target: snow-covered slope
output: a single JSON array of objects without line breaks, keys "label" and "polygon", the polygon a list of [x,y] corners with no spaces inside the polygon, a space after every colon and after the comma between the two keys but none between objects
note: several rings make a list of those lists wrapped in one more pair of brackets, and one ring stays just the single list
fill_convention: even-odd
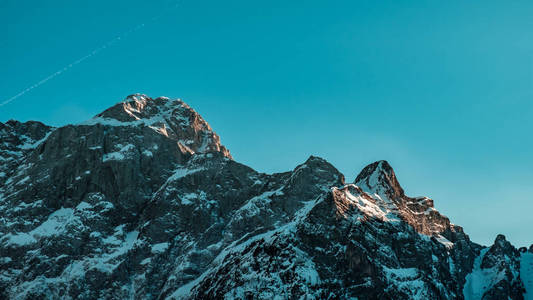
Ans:
[{"label": "snow-covered slope", "polygon": [[521,253],[520,270],[520,275],[526,291],[524,295],[524,300],[533,300],[533,253],[531,252]]},{"label": "snow-covered slope", "polygon": [[435,209],[431,198],[406,196],[391,166],[385,161],[378,161],[364,168],[353,183],[346,183],[343,174],[325,160],[313,156],[293,170],[275,174],[260,173],[233,160],[217,135],[199,114],[182,101],[135,94],[83,123],[55,128],[36,122],[21,123],[13,121],[0,125],[0,217],[0,299],[350,299],[496,299],[503,296],[520,300],[523,292],[531,290],[531,255],[519,252],[501,237],[488,249],[471,242],[460,226],[453,224]]},{"label": "snow-covered slope", "polygon": [[486,299],[523,299],[524,289],[524,285],[520,278],[523,275],[528,276],[527,271],[527,266],[521,267],[521,256],[518,250],[513,247],[505,238],[503,235],[498,235],[494,244],[489,248],[483,249],[475,261],[472,273],[468,274],[466,283],[464,289],[464,295],[466,300]]}]

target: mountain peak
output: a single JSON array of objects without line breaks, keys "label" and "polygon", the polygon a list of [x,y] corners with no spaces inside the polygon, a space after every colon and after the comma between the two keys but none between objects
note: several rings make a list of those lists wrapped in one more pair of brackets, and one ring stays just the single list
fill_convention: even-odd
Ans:
[{"label": "mountain peak", "polygon": [[298,298],[305,294],[307,298],[422,299],[463,299],[461,295],[470,292],[470,298],[497,299],[524,299],[521,278],[531,278],[529,271],[522,272],[520,259],[529,258],[522,248],[522,256],[501,234],[489,250],[471,242],[465,233],[437,211],[428,197],[406,197],[389,162],[377,161],[364,168],[353,184],[345,184],[343,175],[323,158],[312,156],[289,172],[265,174],[232,160],[207,122],[182,100],[133,94],[82,124],[53,128],[37,122],[0,122],[0,295],[0,299],[32,299],[69,297],[79,299],[98,299],[107,294],[119,299],[141,298],[146,299]]},{"label": "mountain peak", "polygon": [[393,169],[388,162],[384,160],[380,160],[366,166],[358,175],[354,183],[359,186],[364,190],[379,194],[387,195],[389,198],[394,199],[404,196],[404,192],[397,179]]},{"label": "mountain peak", "polygon": [[503,245],[503,244],[507,242],[505,235],[501,234],[498,234],[495,240],[495,244]]},{"label": "mountain peak", "polygon": [[220,152],[226,157],[231,158],[231,153],[220,142],[219,136],[214,132],[209,124],[192,108],[180,99],[172,99],[165,97],[159,97],[154,99],[144,94],[134,94],[126,97],[125,99],[80,125],[130,126],[145,126],[179,143],[180,147],[192,153]]},{"label": "mountain peak", "polygon": [[137,93],[128,96],[124,99],[113,106],[105,110],[101,113],[95,116],[95,118],[101,118],[112,119],[124,122],[129,122],[142,120],[147,121],[155,117],[186,117],[191,114],[198,114],[180,99],[170,99],[166,97],[159,97],[154,99],[146,95]]}]

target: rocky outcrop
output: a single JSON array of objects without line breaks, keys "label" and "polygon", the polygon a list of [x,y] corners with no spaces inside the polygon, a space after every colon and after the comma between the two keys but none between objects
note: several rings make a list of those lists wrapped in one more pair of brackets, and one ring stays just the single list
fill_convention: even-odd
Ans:
[{"label": "rocky outcrop", "polygon": [[30,152],[44,140],[54,128],[45,125],[39,122],[32,121],[24,123],[12,120],[10,120],[4,124],[0,122],[0,184],[5,184],[5,181],[15,174],[13,173],[24,159],[26,154]]},{"label": "rocky outcrop", "polygon": [[[493,245],[489,248],[484,248],[476,259],[473,271],[467,277],[467,281],[464,289],[464,293],[467,299],[524,299],[525,288],[520,276],[521,274],[521,255],[519,251],[507,241],[504,235],[498,235]],[[528,278],[528,274],[524,274]]]},{"label": "rocky outcrop", "polygon": [[101,124],[101,125],[122,126],[130,127],[135,126],[142,128],[149,128],[157,132],[171,140],[177,142],[182,150],[191,153],[221,152],[225,156],[231,158],[229,151],[221,144],[218,135],[212,131],[211,127],[200,115],[184,102],[179,99],[172,100],[165,97],[161,97],[153,99],[144,95],[137,94],[128,96],[125,100],[106,110],[84,124],[90,125]]},{"label": "rocky outcrop", "polygon": [[448,218],[440,214],[434,207],[433,200],[427,197],[416,197],[414,198],[406,196],[403,189],[400,185],[392,168],[386,161],[379,161],[366,166],[357,177],[354,183],[369,194],[376,198],[380,207],[385,207],[390,211],[396,214],[406,222],[412,226],[419,232],[428,235],[446,235],[449,239],[453,236],[452,232],[462,233],[462,229],[451,224]]},{"label": "rocky outcrop", "polygon": [[485,293],[483,297],[485,299],[502,299],[506,298],[515,299],[523,299],[524,287],[522,282],[520,279],[520,252],[508,242],[504,236],[500,234],[497,237],[493,245],[488,250],[483,257],[481,263],[481,269],[486,270],[490,270],[499,276],[493,281],[493,285]]},{"label": "rocky outcrop", "polygon": [[[500,236],[490,249],[473,243],[460,227],[438,212],[429,198],[406,196],[391,166],[384,160],[365,167],[353,184],[347,184],[342,174],[324,159],[312,156],[292,171],[273,174],[260,173],[235,161],[206,121],[183,101],[135,94],[83,123],[55,128],[36,122],[0,124],[0,249],[0,298],[19,299],[61,298],[70,299],[270,299],[274,298],[341,299],[462,299],[473,295],[490,299],[505,297],[519,300],[524,290],[520,276],[520,253]],[[477,274],[485,274],[489,269],[504,278],[488,288],[477,288]]]}]

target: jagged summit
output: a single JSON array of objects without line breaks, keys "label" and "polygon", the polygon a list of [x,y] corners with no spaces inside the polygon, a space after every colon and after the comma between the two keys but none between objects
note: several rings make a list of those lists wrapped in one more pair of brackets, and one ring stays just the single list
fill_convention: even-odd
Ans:
[{"label": "jagged summit", "polygon": [[496,237],[494,244],[489,249],[484,249],[476,260],[473,271],[467,278],[467,282],[464,290],[465,298],[470,299],[480,298],[485,299],[530,299],[530,297],[524,297],[525,288],[524,283],[531,286],[531,263],[529,254],[522,254],[506,239],[504,235],[500,234]]},{"label": "jagged summit", "polygon": [[498,234],[495,240],[494,245],[498,245],[498,246],[502,247],[507,243],[508,243],[507,239],[506,239],[505,235],[501,234]]},{"label": "jagged summit", "polygon": [[[128,96],[124,99],[111,107],[96,115],[95,118],[105,118],[114,119],[123,122],[128,122],[137,121],[142,119],[149,120],[155,117],[170,117],[173,115],[185,121],[187,116],[197,113],[180,99],[172,99],[165,97],[152,98],[146,95],[137,93]],[[179,111],[174,112],[175,108]]]},{"label": "jagged summit", "polygon": [[365,190],[381,195],[385,195],[394,200],[404,196],[404,192],[397,179],[393,169],[388,162],[384,160],[380,160],[368,165],[359,173],[354,182],[357,186],[359,186]]},{"label": "jagged summit", "polygon": [[133,126],[143,126],[148,127],[162,135],[177,141],[182,149],[187,152],[192,153],[220,152],[228,158],[232,158],[228,149],[221,144],[219,136],[214,132],[209,124],[192,108],[180,99],[172,99],[165,97],[160,97],[153,99],[143,94],[134,94],[128,96],[122,101],[104,111],[88,121],[81,123],[81,125]]},{"label": "jagged summit", "polygon": [[355,179],[354,184],[366,193],[375,198],[376,203],[381,207],[381,211],[388,213],[388,218],[394,218],[391,216],[395,215],[411,225],[414,229],[423,234],[430,236],[436,236],[444,245],[450,245],[449,236],[446,238],[441,235],[447,232],[453,232],[463,230],[460,228],[451,224],[448,218],[440,214],[434,207],[433,200],[427,197],[410,197],[406,195],[397,178],[393,169],[388,162],[384,160],[380,160],[366,166]]}]

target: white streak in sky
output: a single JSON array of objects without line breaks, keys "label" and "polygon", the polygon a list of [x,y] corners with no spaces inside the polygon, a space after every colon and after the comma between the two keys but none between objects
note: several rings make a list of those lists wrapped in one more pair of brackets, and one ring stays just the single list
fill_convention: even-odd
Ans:
[{"label": "white streak in sky", "polygon": [[[145,26],[145,22],[136,26],[116,37],[110,40],[101,46],[94,49],[93,51],[86,55],[69,64],[48,76],[36,83],[28,87],[12,97],[7,99],[0,103],[0,107],[5,105],[13,101],[34,89],[44,84],[50,80],[60,75],[66,71],[95,55],[104,50],[113,44],[133,33],[141,29]],[[157,20],[170,10],[168,10],[150,19],[151,23]],[[176,3],[172,9],[177,7],[179,3]]]}]

